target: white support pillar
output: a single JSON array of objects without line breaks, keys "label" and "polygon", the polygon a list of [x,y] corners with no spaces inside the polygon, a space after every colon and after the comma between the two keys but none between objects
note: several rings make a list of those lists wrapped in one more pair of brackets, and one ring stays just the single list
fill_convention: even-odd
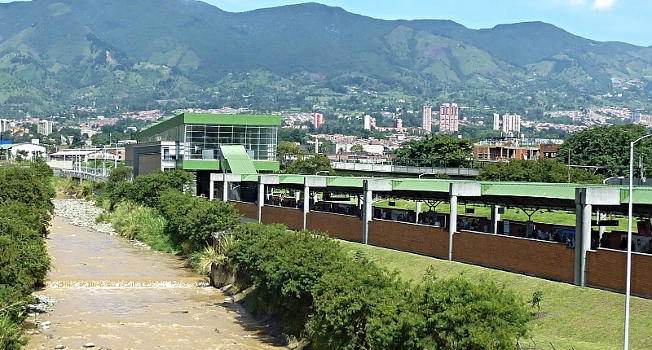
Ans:
[{"label": "white support pillar", "polygon": [[419,223],[419,215],[421,211],[421,205],[422,205],[421,201],[416,201],[415,219],[415,223]]},{"label": "white support pillar", "polygon": [[262,211],[264,204],[266,195],[265,190],[266,192],[266,185],[279,185],[279,175],[259,175],[258,182],[258,222],[262,224]]},{"label": "white support pillar", "polygon": [[449,192],[450,198],[449,232],[449,250],[448,259],[452,261],[454,256],[454,236],[457,231],[457,211],[458,197],[481,197],[481,187],[479,183],[451,183]]},{"label": "white support pillar", "polygon": [[310,198],[311,200],[310,191],[311,188],[323,188],[327,187],[327,178],[319,176],[312,176],[308,177],[304,178],[303,210],[302,208],[303,214],[303,230],[307,229],[307,215],[310,209]]},{"label": "white support pillar", "polygon": [[222,199],[223,202],[228,202],[228,193],[229,183],[227,180],[225,175],[225,178],[223,182]]},{"label": "white support pillar", "polygon": [[369,223],[373,218],[373,209],[372,205],[373,201],[373,193],[380,191],[392,191],[393,186],[391,180],[363,180],[363,210],[362,214],[363,234],[363,243],[368,245],[369,229]]},{"label": "white support pillar", "polygon": [[367,188],[367,180],[364,181],[365,184],[363,192],[363,240],[362,238],[363,244],[368,244],[368,239],[369,223],[373,217],[373,210],[372,206],[373,196],[373,191]]},{"label": "white support pillar", "polygon": [[499,228],[498,226],[501,218],[499,211],[500,206],[496,205],[492,205],[491,216],[492,224],[491,228],[493,234],[498,234]]},{"label": "white support pillar", "polygon": [[309,207],[310,197],[310,187],[306,185],[304,187],[304,194],[303,198],[304,198],[302,211],[303,213],[303,230],[307,230],[307,215],[309,211],[310,205]]},{"label": "white support pillar", "polygon": [[214,199],[215,185],[215,181],[214,181],[211,179],[209,179],[209,200],[213,201],[212,200]]},{"label": "white support pillar", "polygon": [[458,196],[454,194],[450,194],[450,204],[449,227],[449,245],[448,260],[453,261],[453,247],[454,235],[457,230],[457,212]]},{"label": "white support pillar", "polygon": [[265,198],[265,186],[264,182],[259,179],[258,188],[258,203],[257,218],[259,223],[263,222],[262,221],[262,209],[264,204]]}]

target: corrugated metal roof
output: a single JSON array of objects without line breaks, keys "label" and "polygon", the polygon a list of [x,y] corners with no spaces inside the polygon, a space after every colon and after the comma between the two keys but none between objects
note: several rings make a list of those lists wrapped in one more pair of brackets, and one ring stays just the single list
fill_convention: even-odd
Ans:
[{"label": "corrugated metal roof", "polygon": [[249,157],[243,145],[220,145],[220,149],[230,171],[235,174],[256,174],[257,171],[253,163]]}]

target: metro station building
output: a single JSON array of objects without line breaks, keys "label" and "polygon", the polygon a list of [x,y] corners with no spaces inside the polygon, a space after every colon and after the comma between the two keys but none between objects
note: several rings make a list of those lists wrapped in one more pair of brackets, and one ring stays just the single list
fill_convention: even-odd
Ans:
[{"label": "metro station building", "polygon": [[196,173],[197,195],[209,196],[209,181],[211,173],[253,174],[278,172],[280,163],[276,160],[277,134],[281,121],[280,116],[268,115],[237,115],[183,113],[153,125],[141,131],[137,137],[138,143],[126,146],[125,164],[133,168],[133,176],[145,175],[160,170],[182,169]]}]

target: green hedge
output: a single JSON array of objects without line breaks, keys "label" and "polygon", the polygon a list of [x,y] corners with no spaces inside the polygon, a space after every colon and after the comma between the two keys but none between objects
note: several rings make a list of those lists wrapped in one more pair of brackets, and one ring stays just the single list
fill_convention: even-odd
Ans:
[{"label": "green hedge", "polygon": [[472,282],[459,277],[443,280],[436,279],[431,271],[421,283],[416,284],[400,279],[396,273],[381,268],[360,254],[350,258],[336,241],[315,232],[294,232],[281,225],[245,224],[234,231],[235,243],[226,254],[229,262],[250,273],[250,283],[256,287],[247,303],[252,311],[280,317],[286,325],[285,331],[291,335],[310,339],[314,349],[509,349],[516,348],[516,341],[529,333],[533,313],[531,307],[504,288],[485,281]]},{"label": "green hedge", "polygon": [[0,167],[0,349],[18,349],[26,343],[19,326],[26,316],[26,305],[33,301],[31,294],[35,287],[43,285],[50,266],[50,261],[44,239],[48,232],[48,226],[53,207],[51,199],[54,195],[54,188],[51,181],[52,171],[41,159],[31,163],[24,163],[9,167]]}]

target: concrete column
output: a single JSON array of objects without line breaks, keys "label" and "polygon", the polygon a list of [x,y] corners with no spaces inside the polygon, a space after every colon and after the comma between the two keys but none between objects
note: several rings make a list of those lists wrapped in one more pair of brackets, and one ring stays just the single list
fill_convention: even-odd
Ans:
[{"label": "concrete column", "polygon": [[420,201],[416,201],[416,207],[415,214],[416,212],[415,219],[415,223],[419,223],[419,215],[421,211],[421,207],[422,203]]},{"label": "concrete column", "polygon": [[226,176],[223,182],[223,186],[222,197],[223,202],[228,202],[228,193],[229,183],[226,179]]},{"label": "concrete column", "polygon": [[301,191],[295,191],[295,207],[299,208],[298,207],[298,203],[300,199],[300,197]]},{"label": "concrete column", "polygon": [[365,187],[363,197],[363,243],[368,245],[368,239],[369,223],[373,218],[373,207],[372,209],[373,191],[366,188],[367,179],[365,181]]},{"label": "concrete column", "polygon": [[448,260],[453,261],[453,241],[454,235],[457,230],[457,212],[458,196],[454,194],[450,194],[450,204],[449,227],[449,249]]},{"label": "concrete column", "polygon": [[211,200],[211,202],[214,198],[215,186],[215,182],[211,179],[209,179],[209,200]]},{"label": "concrete column", "polygon": [[492,231],[494,234],[498,234],[499,228],[498,226],[500,221],[500,215],[498,212],[499,206],[497,205],[492,205],[491,215],[492,225]]},{"label": "concrete column", "polygon": [[259,224],[260,223],[262,222],[262,209],[264,204],[265,198],[265,185],[259,178],[258,189],[258,211],[257,216]]},{"label": "concrete column", "polygon": [[574,276],[574,284],[581,286],[586,286],[587,267],[586,260],[587,253],[591,246],[591,216],[593,206],[609,206],[620,205],[620,190],[616,188],[577,188],[575,198],[576,212],[575,249]]},{"label": "concrete column", "polygon": [[310,187],[308,186],[304,186],[304,194],[303,199],[304,197],[303,208],[303,229],[306,230],[307,228],[307,215],[309,211]]},{"label": "concrete column", "polygon": [[586,286],[586,256],[591,244],[591,224],[592,204],[576,204],[576,221],[577,223],[575,235],[575,284],[581,286]]}]

